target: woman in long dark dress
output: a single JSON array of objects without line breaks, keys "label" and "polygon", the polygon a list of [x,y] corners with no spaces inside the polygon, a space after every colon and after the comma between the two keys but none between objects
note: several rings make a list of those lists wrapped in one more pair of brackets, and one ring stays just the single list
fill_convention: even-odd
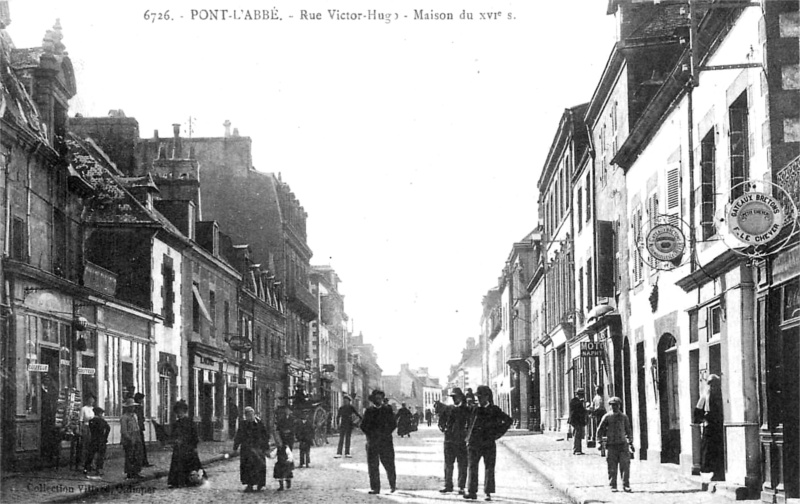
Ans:
[{"label": "woman in long dark dress", "polygon": [[234,451],[242,447],[240,458],[240,480],[242,484],[246,485],[245,492],[252,492],[254,484],[260,492],[266,484],[267,473],[266,469],[267,465],[266,459],[269,452],[269,438],[266,427],[260,419],[256,418],[254,409],[248,406],[244,410],[245,419],[240,425],[234,439]]},{"label": "woman in long dark dress", "polygon": [[410,411],[404,402],[401,406],[396,415],[397,433],[400,437],[406,436],[410,437],[410,434],[413,430],[413,417]]},{"label": "woman in long dark dress", "polygon": [[197,448],[199,441],[195,424],[188,416],[188,404],[184,401],[178,401],[173,408],[177,419],[172,423],[170,439],[173,445],[173,451],[168,479],[168,485],[172,488],[196,485],[206,478],[198,455]]},{"label": "woman in long dark dress", "polygon": [[724,481],[724,440],[723,417],[723,408],[720,377],[713,374],[708,377],[706,393],[700,399],[695,410],[695,423],[701,423],[703,428],[701,444],[701,472],[712,472],[712,481]]},{"label": "woman in long dark dress", "polygon": [[295,440],[294,427],[294,421],[291,410],[287,407],[283,407],[278,413],[276,423],[275,442],[278,447],[276,461],[273,472],[274,479],[278,480],[279,486],[278,491],[284,490],[284,482],[287,489],[291,488],[291,484],[293,475],[294,464],[289,455],[291,454]]}]

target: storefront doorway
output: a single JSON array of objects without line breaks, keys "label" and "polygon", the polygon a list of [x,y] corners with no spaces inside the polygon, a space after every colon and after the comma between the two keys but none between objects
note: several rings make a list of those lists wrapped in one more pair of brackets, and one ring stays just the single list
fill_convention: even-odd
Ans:
[{"label": "storefront doorway", "polygon": [[679,375],[678,371],[677,342],[673,335],[667,333],[662,336],[658,345],[658,365],[659,399],[661,422],[661,462],[678,464],[681,450],[680,443]]},{"label": "storefront doorway", "polygon": [[646,367],[644,343],[642,342],[636,344],[637,366],[638,411],[640,432],[639,434],[640,440],[640,445],[639,456],[641,460],[647,460],[647,451],[649,447],[648,436],[648,423],[647,410],[646,387]]}]

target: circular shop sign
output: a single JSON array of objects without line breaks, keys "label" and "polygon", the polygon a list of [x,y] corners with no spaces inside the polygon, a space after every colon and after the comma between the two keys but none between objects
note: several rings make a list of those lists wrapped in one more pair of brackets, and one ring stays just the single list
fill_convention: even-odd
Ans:
[{"label": "circular shop sign", "polygon": [[646,248],[653,258],[660,261],[672,261],[682,255],[685,249],[685,237],[679,228],[670,224],[660,224],[653,227],[646,236]]},{"label": "circular shop sign", "polygon": [[229,345],[233,350],[245,353],[249,352],[252,348],[252,341],[245,337],[237,337],[230,338]]},{"label": "circular shop sign", "polygon": [[742,242],[752,245],[763,245],[775,238],[782,228],[784,220],[784,213],[781,203],[770,195],[756,192],[751,192],[743,195],[732,202],[728,214],[728,220],[731,233]]}]

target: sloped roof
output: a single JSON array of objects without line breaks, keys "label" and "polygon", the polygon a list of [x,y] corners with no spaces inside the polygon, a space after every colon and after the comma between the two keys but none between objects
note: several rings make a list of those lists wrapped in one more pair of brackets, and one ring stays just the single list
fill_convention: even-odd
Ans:
[{"label": "sloped roof", "polygon": [[[679,29],[689,27],[689,20],[687,15],[680,11],[686,7],[677,4],[667,5],[662,5],[658,4],[646,6],[650,10],[648,18],[632,31],[628,39],[652,39],[673,37]],[[700,17],[706,9],[698,7],[696,7],[696,16]]]},{"label": "sloped roof", "polygon": [[12,55],[19,52],[11,46],[10,41],[3,36],[0,49],[2,51],[0,71],[0,115],[5,120],[16,125],[42,142],[47,143],[44,124],[40,118],[38,110],[29,94],[16,75],[11,64]]}]

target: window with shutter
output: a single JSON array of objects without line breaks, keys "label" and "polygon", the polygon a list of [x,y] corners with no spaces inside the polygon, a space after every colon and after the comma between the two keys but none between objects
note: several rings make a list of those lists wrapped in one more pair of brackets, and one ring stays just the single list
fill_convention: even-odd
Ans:
[{"label": "window with shutter", "polygon": [[666,212],[670,217],[670,223],[679,227],[679,221],[681,216],[680,207],[680,166],[667,169],[667,179]]},{"label": "window with shutter", "polygon": [[748,120],[748,106],[747,93],[743,92],[731,105],[729,109],[729,132],[731,183],[731,199],[736,199],[744,193],[744,185],[740,185],[749,178],[749,158],[748,149],[749,145]]},{"label": "window with shutter", "polygon": [[701,239],[706,241],[716,233],[716,227],[714,221],[714,215],[716,210],[715,171],[715,133],[713,127],[703,138],[701,142],[700,155],[701,184],[700,191],[700,211]]}]

